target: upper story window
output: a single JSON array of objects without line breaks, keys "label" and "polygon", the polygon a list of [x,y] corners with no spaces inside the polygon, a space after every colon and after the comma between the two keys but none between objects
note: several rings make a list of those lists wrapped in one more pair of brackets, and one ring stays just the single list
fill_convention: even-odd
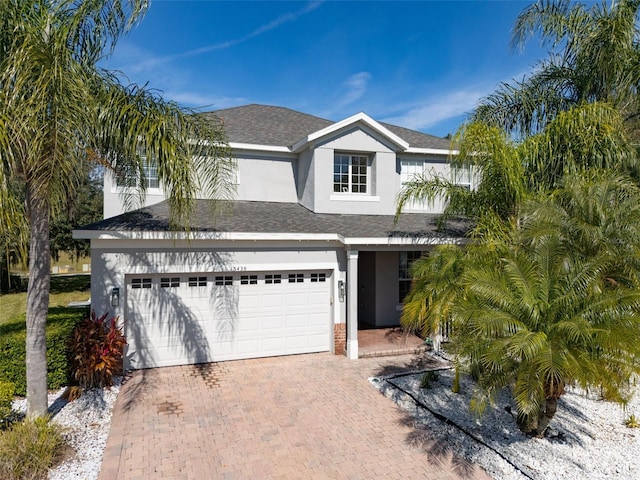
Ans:
[{"label": "upper story window", "polygon": [[[147,156],[144,147],[140,147],[138,150],[138,154],[140,157],[140,161],[143,180],[144,180],[146,189],[160,189],[158,173],[158,163],[156,158]],[[119,186],[126,186],[131,184],[127,182],[121,182],[115,179]],[[138,183],[133,181],[134,185]]]},{"label": "upper story window", "polygon": [[158,167],[156,159],[146,159],[143,167],[145,182],[146,180],[146,187],[149,189],[159,189]]},{"label": "upper story window", "polygon": [[364,194],[368,193],[368,166],[369,160],[367,156],[360,155],[336,154],[334,157],[334,170],[333,191],[337,193],[360,193]]},{"label": "upper story window", "polygon": [[424,164],[423,160],[401,159],[401,167],[400,172],[401,180],[401,184],[404,185],[410,181],[413,180],[416,175],[422,175],[424,171]]},{"label": "upper story window", "polygon": [[452,178],[452,182],[467,189],[467,190],[471,190],[472,186],[472,171],[470,165],[461,165],[463,166],[456,167],[452,166],[451,169]]}]

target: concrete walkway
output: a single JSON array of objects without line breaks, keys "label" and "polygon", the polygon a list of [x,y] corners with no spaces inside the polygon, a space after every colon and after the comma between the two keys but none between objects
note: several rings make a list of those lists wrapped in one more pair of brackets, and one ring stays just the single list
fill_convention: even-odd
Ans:
[{"label": "concrete walkway", "polygon": [[132,479],[314,479],[489,479],[484,472],[430,442],[428,432],[414,430],[412,417],[378,392],[368,381],[367,377],[408,367],[414,358],[409,356],[351,360],[325,353],[136,371],[120,389],[100,475],[101,480]]}]

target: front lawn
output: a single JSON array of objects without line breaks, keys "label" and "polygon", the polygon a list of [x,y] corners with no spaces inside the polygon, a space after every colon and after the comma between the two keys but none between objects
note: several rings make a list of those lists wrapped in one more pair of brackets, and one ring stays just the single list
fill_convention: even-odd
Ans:
[{"label": "front lawn", "polygon": [[[90,275],[66,275],[62,276],[52,276],[51,281],[50,308],[55,307],[65,307],[69,302],[87,300],[90,296]],[[26,312],[26,292],[0,295],[0,326],[7,322],[14,320],[18,317],[23,316]]]}]

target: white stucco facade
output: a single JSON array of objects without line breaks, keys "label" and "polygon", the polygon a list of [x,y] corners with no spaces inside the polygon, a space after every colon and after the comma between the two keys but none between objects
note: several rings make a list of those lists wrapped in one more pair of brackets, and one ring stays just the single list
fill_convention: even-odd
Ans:
[{"label": "white stucco facade", "polygon": [[[451,153],[441,138],[438,147],[418,146],[362,113],[334,124],[311,117],[321,127],[286,145],[229,141],[237,167],[236,201],[270,204],[297,204],[322,220],[324,231],[314,227],[313,216],[304,220],[310,231],[297,227],[296,218],[278,218],[277,208],[263,210],[262,216],[242,231],[197,231],[190,234],[166,231],[148,231],[123,217],[124,228],[117,227],[118,217],[93,229],[75,231],[75,237],[92,239],[92,308],[99,314],[107,311],[119,316],[130,342],[126,366],[136,368],[317,351],[344,352],[349,358],[358,359],[358,327],[364,323],[376,327],[398,326],[401,310],[398,270],[401,252],[427,252],[436,244],[462,241],[454,237],[431,237],[423,232],[393,237],[394,224],[391,219],[384,231],[367,228],[367,216],[393,218],[398,194],[411,172],[450,177],[448,158]],[[105,175],[105,220],[138,206],[153,206],[166,199],[161,188],[148,190],[143,205],[125,204],[123,194],[110,175]],[[411,204],[404,210],[429,214],[442,212],[442,203],[437,201],[430,204]],[[361,219],[353,232],[344,226],[356,217]],[[275,223],[276,233],[260,230]],[[418,132],[411,132],[413,139],[423,140]],[[336,217],[336,230],[332,230],[332,215]],[[261,107],[269,115],[274,107]]]}]

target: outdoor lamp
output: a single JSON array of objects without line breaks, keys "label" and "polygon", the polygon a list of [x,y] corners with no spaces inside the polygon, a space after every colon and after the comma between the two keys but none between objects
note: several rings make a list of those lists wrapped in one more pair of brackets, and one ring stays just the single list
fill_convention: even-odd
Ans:
[{"label": "outdoor lamp", "polygon": [[113,287],[111,291],[111,306],[115,307],[119,306],[119,302],[120,298],[119,289],[118,287]]},{"label": "outdoor lamp", "polygon": [[339,298],[340,302],[344,302],[345,298],[345,283],[343,280],[339,280],[338,283],[338,290]]}]

